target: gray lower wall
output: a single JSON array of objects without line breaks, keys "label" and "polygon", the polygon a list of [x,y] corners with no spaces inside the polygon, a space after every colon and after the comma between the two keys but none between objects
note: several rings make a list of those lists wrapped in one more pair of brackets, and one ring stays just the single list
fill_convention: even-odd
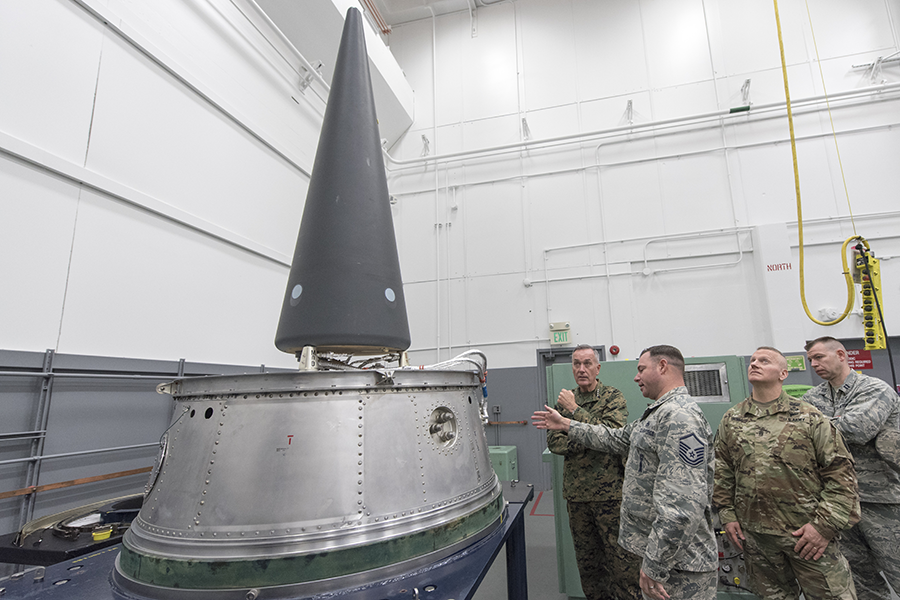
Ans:
[{"label": "gray lower wall", "polygon": [[[150,467],[155,463],[160,437],[170,423],[174,403],[170,396],[156,393],[156,386],[180,376],[191,376],[283,370],[263,367],[193,363],[182,360],[164,361],[0,350],[0,493],[38,486]],[[142,492],[149,474],[142,473],[104,481],[0,499],[0,533],[16,532],[29,520],[109,498]],[[13,565],[0,565],[0,578],[13,572]]]},{"label": "gray lower wall", "polygon": [[[522,368],[489,369],[487,378],[488,388],[488,409],[492,421],[527,421],[526,425],[488,425],[487,430],[487,440],[490,445],[517,446],[518,476],[520,481],[534,484],[537,490],[551,489],[551,474],[549,463],[542,463],[541,454],[546,447],[546,434],[531,426],[530,417],[534,411],[542,408],[546,400],[546,392],[539,387],[538,367],[520,367]],[[499,406],[501,410],[499,416],[493,412],[495,406]]]}]

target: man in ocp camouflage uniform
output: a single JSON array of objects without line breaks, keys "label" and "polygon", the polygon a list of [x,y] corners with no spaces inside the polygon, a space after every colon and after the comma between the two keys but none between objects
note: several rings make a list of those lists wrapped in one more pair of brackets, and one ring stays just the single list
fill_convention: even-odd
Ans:
[{"label": "man in ocp camouflage uniform", "polygon": [[787,360],[777,349],[762,346],[751,357],[748,373],[753,395],[726,412],[719,426],[716,439],[715,489],[713,499],[728,537],[737,548],[744,551],[750,588],[762,598],[776,600],[799,599],[801,588],[805,598],[854,600],[856,596],[850,569],[835,540],[836,534],[859,521],[859,502],[852,458],[840,435],[824,415],[807,403],[789,396],[781,387],[788,374]]},{"label": "man in ocp camouflage uniform", "polygon": [[[547,443],[551,452],[564,456],[563,489],[583,592],[587,600],[640,600],[638,558],[617,545],[624,468],[621,455],[590,450],[561,431],[548,431]],[[601,384],[597,379],[601,366],[596,352],[590,345],[578,345],[572,355],[572,367],[577,389],[560,391],[556,405],[560,414],[578,421],[621,429],[627,421],[626,401],[619,389]]]},{"label": "man in ocp camouflage uniform", "polygon": [[898,458],[898,429],[900,425],[900,401],[896,392],[884,382],[876,378],[856,373],[850,368],[845,347],[833,337],[822,337],[807,343],[806,348],[810,363],[815,372],[826,381],[808,392],[802,399],[819,409],[841,433],[855,461],[861,507],[861,521],[843,535],[841,543],[843,552],[850,564],[858,596],[862,600],[888,600],[891,596],[885,577],[896,593],[900,594],[900,474],[897,470]]},{"label": "man in ocp camouflage uniform", "polygon": [[684,385],[684,360],[680,350],[671,346],[660,345],[643,350],[638,362],[635,380],[644,396],[654,401],[639,419],[620,429],[582,423],[566,418],[548,406],[546,411],[536,411],[531,418],[537,428],[568,432],[569,438],[590,448],[628,455],[625,469],[619,538],[619,545],[642,558],[639,583],[644,596],[652,600],[714,600],[716,596],[717,548],[712,526],[713,434],[705,418]]}]

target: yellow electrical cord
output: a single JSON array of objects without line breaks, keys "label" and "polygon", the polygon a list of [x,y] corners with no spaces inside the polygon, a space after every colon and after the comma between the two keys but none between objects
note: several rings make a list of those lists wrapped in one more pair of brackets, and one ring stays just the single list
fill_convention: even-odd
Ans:
[{"label": "yellow electrical cord", "polygon": [[[869,250],[868,242],[860,236],[854,235],[844,241],[841,248],[843,272],[847,286],[847,303],[843,313],[833,321],[822,321],[815,318],[811,313],[806,300],[805,287],[804,250],[802,211],[797,153],[785,55],[777,0],[773,0],[774,5],[783,76],[788,120],[789,124],[798,219],[800,293],[802,305],[806,314],[814,323],[825,326],[835,325],[845,319],[853,309],[854,301],[854,284],[847,260],[847,247],[851,241],[858,240]],[[855,222],[853,226],[855,231]]]}]

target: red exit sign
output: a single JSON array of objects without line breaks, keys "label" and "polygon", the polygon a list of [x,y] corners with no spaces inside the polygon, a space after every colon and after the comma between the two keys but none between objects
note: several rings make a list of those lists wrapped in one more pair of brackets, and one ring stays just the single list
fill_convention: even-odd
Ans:
[{"label": "red exit sign", "polygon": [[850,367],[855,370],[872,369],[873,367],[871,355],[871,351],[867,350],[847,350],[848,362]]}]

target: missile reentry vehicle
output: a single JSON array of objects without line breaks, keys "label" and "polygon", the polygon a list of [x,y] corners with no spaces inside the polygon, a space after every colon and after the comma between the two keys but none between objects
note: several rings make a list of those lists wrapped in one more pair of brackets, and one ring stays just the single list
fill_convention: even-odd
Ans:
[{"label": "missile reentry vehicle", "polygon": [[500,484],[492,468],[486,438],[486,357],[476,350],[435,366],[410,367],[405,359],[410,336],[360,12],[352,8],[348,11],[276,337],[276,347],[299,357],[299,371],[180,379],[159,388],[174,397],[176,408],[147,487],[142,508],[126,534],[112,579],[114,593],[126,599],[297,598],[385,579],[440,560],[492,533],[499,525],[504,508]]}]

